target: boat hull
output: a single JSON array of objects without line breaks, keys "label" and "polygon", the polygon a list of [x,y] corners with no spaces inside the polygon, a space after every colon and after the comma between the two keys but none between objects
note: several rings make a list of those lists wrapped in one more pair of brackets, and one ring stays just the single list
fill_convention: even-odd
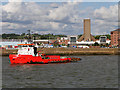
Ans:
[{"label": "boat hull", "polygon": [[9,56],[11,64],[33,64],[38,63],[42,64],[43,62],[43,64],[48,63],[57,63],[70,62],[71,60],[71,58],[60,58],[60,56],[50,55],[45,56],[48,57],[43,59],[41,56],[24,55],[20,55],[10,54]]}]

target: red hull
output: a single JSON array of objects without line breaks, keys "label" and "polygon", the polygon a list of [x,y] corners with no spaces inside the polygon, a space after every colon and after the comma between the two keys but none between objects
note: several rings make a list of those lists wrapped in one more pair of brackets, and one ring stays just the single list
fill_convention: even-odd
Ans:
[{"label": "red hull", "polygon": [[50,55],[46,55],[44,59],[40,56],[24,55],[18,55],[10,54],[9,56],[11,64],[20,64],[33,63],[52,63],[59,62],[57,63],[64,62],[70,62],[71,60],[71,58],[60,58],[60,56]]}]

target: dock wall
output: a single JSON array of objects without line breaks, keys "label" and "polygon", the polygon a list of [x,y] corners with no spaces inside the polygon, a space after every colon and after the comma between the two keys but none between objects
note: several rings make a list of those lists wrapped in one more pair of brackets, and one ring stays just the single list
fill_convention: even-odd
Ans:
[{"label": "dock wall", "polygon": [[116,48],[51,48],[47,49],[45,47],[42,53],[49,54],[53,54],[66,55],[118,55],[120,50],[119,48],[119,50]]},{"label": "dock wall", "polygon": [[[41,53],[48,54],[65,55],[119,55],[120,53],[120,49],[116,48],[43,48],[45,49],[38,48],[38,51],[41,51]],[[17,49],[15,50],[8,50],[2,49],[4,50],[0,50],[0,55],[2,55],[5,56],[3,55],[16,54],[17,53]]]}]

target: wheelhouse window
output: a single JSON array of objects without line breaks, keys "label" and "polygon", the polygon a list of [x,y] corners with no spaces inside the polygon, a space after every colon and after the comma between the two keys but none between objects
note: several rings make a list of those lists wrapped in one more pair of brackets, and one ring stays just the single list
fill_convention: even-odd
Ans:
[{"label": "wheelhouse window", "polygon": [[23,45],[23,47],[27,47],[27,45]]},{"label": "wheelhouse window", "polygon": [[23,46],[19,45],[17,46],[20,48]]},{"label": "wheelhouse window", "polygon": [[35,47],[33,45],[29,45],[29,47]]}]

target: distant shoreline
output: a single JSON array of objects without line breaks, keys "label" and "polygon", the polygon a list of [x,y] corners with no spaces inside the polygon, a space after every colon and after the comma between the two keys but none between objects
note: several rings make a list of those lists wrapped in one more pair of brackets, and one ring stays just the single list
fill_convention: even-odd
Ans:
[{"label": "distant shoreline", "polygon": [[[119,50],[120,52],[120,49],[116,48],[45,48],[41,51],[41,47],[40,49],[39,47],[38,50],[39,52],[40,50],[42,54],[43,53],[49,55],[60,55],[64,56],[68,55],[66,56],[73,55],[120,55]],[[7,50],[3,49],[4,50],[0,50],[0,56],[9,56],[9,54],[17,54],[17,48],[16,50],[12,50],[11,48],[11,50]]]}]

